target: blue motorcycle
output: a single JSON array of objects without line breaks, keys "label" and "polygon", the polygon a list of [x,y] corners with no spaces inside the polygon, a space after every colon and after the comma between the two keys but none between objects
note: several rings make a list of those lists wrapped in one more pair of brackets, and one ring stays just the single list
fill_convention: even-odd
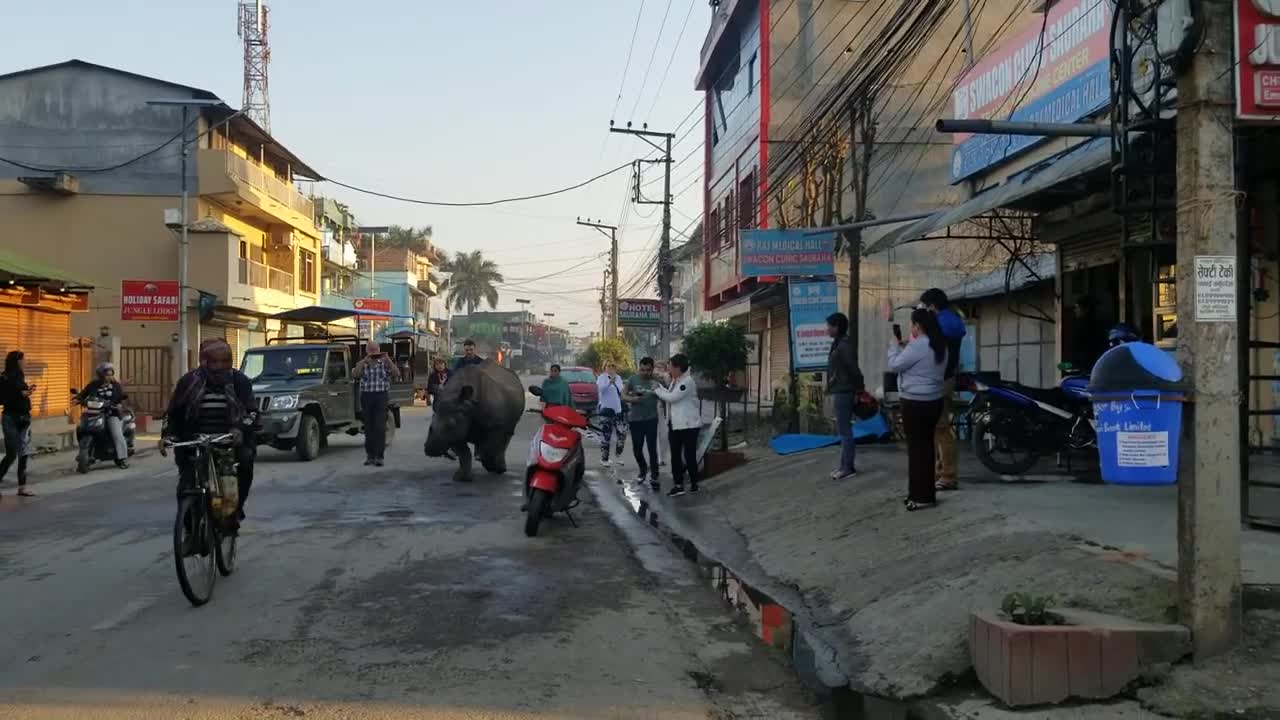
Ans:
[{"label": "blue motorcycle", "polygon": [[1088,391],[1089,375],[1065,364],[1059,367],[1066,376],[1055,388],[1035,388],[995,378],[967,376],[961,381],[975,393],[970,410],[975,454],[985,467],[1000,475],[1020,475],[1031,469],[1044,455],[1096,448],[1096,427]]}]

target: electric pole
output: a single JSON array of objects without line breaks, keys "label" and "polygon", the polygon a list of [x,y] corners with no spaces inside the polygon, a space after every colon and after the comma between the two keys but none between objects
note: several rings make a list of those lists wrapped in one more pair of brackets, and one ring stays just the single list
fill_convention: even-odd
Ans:
[{"label": "electric pole", "polygon": [[1239,261],[1238,219],[1240,195],[1237,185],[1234,141],[1233,34],[1233,2],[1229,0],[1202,0],[1199,4],[1203,34],[1193,56],[1178,78],[1177,165],[1178,358],[1190,391],[1184,404],[1178,484],[1179,605],[1183,623],[1191,628],[1196,660],[1228,650],[1239,641],[1242,620],[1241,577],[1241,478],[1240,373],[1237,354],[1239,332],[1238,315],[1248,309],[1236,306],[1228,318],[1201,305],[1198,277],[1232,278],[1231,286],[1237,288],[1248,268]]},{"label": "electric pole", "polygon": [[604,271],[602,283],[600,290],[600,298],[599,302],[601,311],[601,335],[602,339],[608,337],[607,316],[607,311],[606,288],[609,283],[609,270],[607,269]]},{"label": "electric pole", "polygon": [[[637,136],[661,153],[662,157],[654,162],[662,163],[664,167],[664,188],[662,201],[645,200],[641,195],[640,190],[641,185],[637,176],[635,191],[635,203],[640,204],[661,204],[663,208],[663,217],[657,276],[661,301],[660,306],[659,343],[663,355],[669,352],[669,336],[671,328],[672,270],[670,257],[671,227],[671,193],[672,147],[675,134],[650,131],[645,123],[640,130],[632,129],[629,122],[626,128],[614,128],[611,121],[610,132]],[[663,142],[660,146],[653,138]]]},{"label": "electric pole", "polygon": [[[607,331],[608,336],[617,336],[619,332],[618,294],[619,260],[619,252],[616,226],[603,224],[599,221],[584,220],[577,218],[576,225],[595,228],[611,240],[610,283],[610,301],[611,305],[610,326]],[[602,326],[602,333],[606,331]]]}]

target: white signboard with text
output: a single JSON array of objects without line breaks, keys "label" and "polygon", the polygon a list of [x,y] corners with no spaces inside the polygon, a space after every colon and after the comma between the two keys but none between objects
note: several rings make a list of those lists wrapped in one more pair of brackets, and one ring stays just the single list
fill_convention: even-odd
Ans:
[{"label": "white signboard with text", "polygon": [[1195,256],[1193,272],[1195,311],[1195,321],[1200,322],[1228,322],[1237,320],[1237,287],[1236,258],[1232,256]]}]

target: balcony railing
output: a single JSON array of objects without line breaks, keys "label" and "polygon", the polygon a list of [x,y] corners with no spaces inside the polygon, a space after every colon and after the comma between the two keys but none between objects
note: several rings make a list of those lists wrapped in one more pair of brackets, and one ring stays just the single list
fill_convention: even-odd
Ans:
[{"label": "balcony railing", "polygon": [[296,191],[291,184],[280,180],[271,172],[257,163],[230,152],[225,152],[227,173],[266,194],[271,198],[308,218],[312,218],[314,211],[313,202]]},{"label": "balcony railing", "polygon": [[294,291],[294,279],[292,274],[245,258],[239,258],[239,283],[265,289],[269,289],[292,295]]}]

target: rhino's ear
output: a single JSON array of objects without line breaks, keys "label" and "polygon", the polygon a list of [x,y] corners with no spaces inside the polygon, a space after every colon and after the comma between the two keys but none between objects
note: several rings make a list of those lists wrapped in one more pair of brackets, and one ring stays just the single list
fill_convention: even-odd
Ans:
[{"label": "rhino's ear", "polygon": [[474,399],[474,387],[469,385],[462,387],[460,398],[461,403],[471,403]]}]

